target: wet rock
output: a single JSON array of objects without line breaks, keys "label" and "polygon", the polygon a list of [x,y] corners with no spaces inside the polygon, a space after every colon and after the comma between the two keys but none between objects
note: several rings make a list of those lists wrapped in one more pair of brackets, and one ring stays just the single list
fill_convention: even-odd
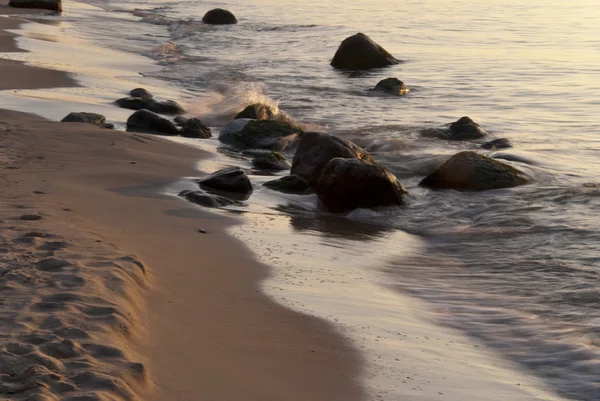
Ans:
[{"label": "wet rock", "polygon": [[9,0],[9,6],[17,8],[22,8],[45,9],[60,12],[62,12],[62,0]]},{"label": "wet rock", "polygon": [[485,138],[487,134],[480,126],[479,124],[474,121],[469,117],[465,116],[450,125],[448,132],[448,139],[455,140],[471,140]]},{"label": "wet rock", "polygon": [[407,95],[411,91],[403,82],[396,78],[387,78],[382,80],[375,86],[374,91],[380,92],[397,96]]},{"label": "wet rock", "polygon": [[209,138],[212,136],[211,129],[207,126],[200,120],[196,118],[190,118],[185,121],[182,126],[181,135],[188,138]]},{"label": "wet rock", "polygon": [[112,129],[114,126],[113,124],[105,123],[105,116],[98,114],[94,113],[82,112],[72,112],[60,121],[63,122],[72,122],[85,123],[95,125],[104,128]]},{"label": "wet rock", "polygon": [[246,108],[236,115],[235,119],[241,119],[243,118],[259,120],[273,120],[280,113],[275,109],[268,105],[257,103],[247,106]]},{"label": "wet rock", "polygon": [[327,164],[334,158],[341,158],[358,159],[370,163],[375,163],[372,157],[363,149],[353,143],[331,135],[313,132],[309,132],[304,134],[300,141],[294,157],[291,170],[291,174],[296,175],[308,181],[311,186],[315,186]]},{"label": "wet rock", "polygon": [[286,157],[282,153],[274,151],[258,153],[252,161],[253,166],[258,169],[267,170],[285,170],[290,169],[290,165]]},{"label": "wet rock", "polygon": [[358,208],[370,208],[378,206],[399,205],[403,203],[403,197],[407,192],[396,176],[380,165],[356,159],[334,158],[329,161],[322,173],[315,189],[318,197],[324,207],[331,212],[338,213],[352,210]]},{"label": "wet rock", "polygon": [[29,214],[27,215],[22,215],[20,218],[20,220],[27,221],[35,221],[42,220],[42,216],[38,215]]},{"label": "wet rock", "polygon": [[358,33],[343,41],[337,51],[331,63],[332,66],[339,69],[346,69],[361,70],[384,67],[400,63],[399,60],[395,59],[392,55],[366,35],[362,33]]},{"label": "wet rock", "polygon": [[130,91],[130,96],[136,98],[148,99],[152,99],[154,97],[153,96],[150,92],[143,88],[136,88]]},{"label": "wet rock", "polygon": [[481,145],[482,148],[488,150],[497,150],[501,149],[512,148],[513,146],[510,140],[506,138],[499,138],[485,143]]},{"label": "wet rock", "polygon": [[162,101],[157,101],[152,98],[129,97],[116,100],[115,104],[122,108],[134,110],[143,110],[141,109],[149,110],[156,113],[168,115],[176,115],[186,113],[182,106],[175,102],[170,100]]},{"label": "wet rock", "polygon": [[162,135],[174,136],[179,134],[177,127],[170,121],[162,117],[157,114],[147,110],[138,110],[129,117],[127,121],[127,132],[135,132],[148,133]]},{"label": "wet rock", "polygon": [[420,182],[420,185],[438,189],[452,189],[466,191],[476,191],[512,187],[527,184],[529,180],[521,171],[509,165],[471,151],[464,151],[453,156],[435,171]]},{"label": "wet rock", "polygon": [[269,181],[264,183],[263,185],[268,188],[277,191],[285,193],[300,194],[304,194],[310,190],[310,186],[307,181],[295,175],[288,175],[276,180]]},{"label": "wet rock", "polygon": [[305,133],[302,129],[285,122],[266,120],[240,119],[236,119],[229,122],[222,130],[219,136],[219,141],[241,149],[265,149],[284,150],[293,146],[300,136]]},{"label": "wet rock", "polygon": [[176,116],[173,120],[176,125],[179,126],[183,126],[188,119],[187,117],[181,116]]},{"label": "wet rock", "polygon": [[218,190],[240,193],[249,193],[253,190],[252,185],[245,171],[238,167],[231,167],[216,172],[205,178],[199,181],[199,185]]},{"label": "wet rock", "polygon": [[238,202],[219,195],[214,194],[210,194],[202,191],[195,191],[185,190],[181,192],[178,195],[184,198],[191,202],[202,206],[209,207],[220,207],[227,206],[240,203]]},{"label": "wet rock", "polygon": [[219,8],[217,8],[207,12],[204,16],[202,20],[204,23],[209,24],[219,25],[226,24],[236,24],[237,20],[235,16],[230,11]]}]

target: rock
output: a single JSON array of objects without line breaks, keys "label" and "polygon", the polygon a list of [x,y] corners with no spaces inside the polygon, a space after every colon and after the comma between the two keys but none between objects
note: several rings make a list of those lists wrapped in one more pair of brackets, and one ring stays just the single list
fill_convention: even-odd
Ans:
[{"label": "rock", "polygon": [[408,94],[410,90],[403,82],[396,78],[387,78],[382,80],[378,83],[374,89],[374,91],[381,92],[393,95],[400,96]]},{"label": "rock", "polygon": [[310,187],[309,183],[305,180],[295,175],[288,175],[276,180],[269,181],[264,183],[263,185],[268,188],[274,190],[285,193],[299,194],[303,194],[309,191]]},{"label": "rock", "polygon": [[252,185],[246,173],[240,167],[231,167],[216,172],[198,182],[201,186],[224,191],[240,193],[249,193],[253,190]]},{"label": "rock", "polygon": [[450,125],[448,132],[448,139],[453,140],[469,140],[485,138],[488,134],[481,128],[479,124],[474,121],[469,117],[464,116]]},{"label": "rock", "polygon": [[136,98],[148,99],[152,99],[153,95],[145,89],[143,88],[136,88],[130,91],[131,98],[132,97]]},{"label": "rock", "polygon": [[453,156],[435,171],[420,182],[420,185],[438,189],[453,189],[467,191],[485,190],[512,187],[527,184],[529,180],[521,171],[509,165],[471,151],[463,151]]},{"label": "rock", "polygon": [[276,109],[264,104],[257,103],[247,106],[246,108],[236,115],[235,119],[239,119],[243,118],[259,120],[273,120],[279,113]]},{"label": "rock", "polygon": [[187,117],[181,116],[176,116],[173,120],[175,124],[179,126],[183,126],[188,119]]},{"label": "rock", "polygon": [[285,156],[279,152],[272,151],[268,152],[263,152],[257,155],[252,162],[253,166],[256,168],[264,170],[286,170],[290,168],[290,165]]},{"label": "rock", "polygon": [[183,197],[189,201],[206,207],[220,207],[239,204],[239,202],[235,201],[219,195],[213,194],[209,194],[205,192],[201,191],[196,191],[184,190],[177,195]]},{"label": "rock", "polygon": [[481,145],[482,148],[488,150],[496,150],[501,149],[512,148],[513,146],[510,140],[506,138],[499,138],[485,143]]},{"label": "rock", "polygon": [[315,188],[318,197],[324,207],[331,212],[336,213],[344,212],[359,208],[369,208],[379,206],[398,205],[403,203],[403,196],[408,192],[394,175],[382,166],[375,163],[367,162],[358,159],[338,158],[333,158],[326,165]]},{"label": "rock", "polygon": [[343,41],[337,51],[331,63],[334,68],[344,69],[363,70],[367,69],[384,67],[400,63],[393,56],[363,33],[358,33]]},{"label": "rock", "polygon": [[297,139],[305,133],[302,129],[285,122],[267,120],[237,119],[229,122],[222,130],[219,136],[219,140],[224,143],[243,149],[255,148],[256,149],[269,149],[284,150],[294,145]]},{"label": "rock", "polygon": [[358,159],[370,163],[375,163],[372,157],[363,149],[353,143],[331,135],[313,132],[309,132],[304,134],[300,141],[294,157],[290,174],[294,174],[308,181],[310,185],[314,187],[317,183],[323,171],[330,160],[337,157],[341,158]]},{"label": "rock", "polygon": [[60,12],[62,12],[62,0],[9,0],[9,6],[17,8],[22,8],[45,9]]},{"label": "rock", "polygon": [[219,8],[217,8],[207,12],[204,16],[202,20],[204,23],[209,24],[219,25],[226,24],[236,24],[237,20],[235,16],[230,11]]},{"label": "rock", "polygon": [[157,101],[152,98],[130,97],[116,100],[115,102],[119,107],[134,110],[143,110],[141,109],[149,110],[156,113],[170,115],[183,114],[185,111],[182,106],[175,102],[170,100],[162,101]]},{"label": "rock", "polygon": [[95,125],[104,128],[112,129],[114,126],[113,124],[105,123],[105,116],[98,114],[94,113],[82,112],[72,112],[60,121],[63,122],[72,122],[85,123]]},{"label": "rock", "polygon": [[209,138],[212,136],[210,128],[205,125],[202,121],[196,118],[191,118],[186,120],[182,127],[181,134],[183,137],[192,138]]},{"label": "rock", "polygon": [[179,134],[177,127],[170,121],[148,110],[138,110],[129,117],[127,121],[127,132],[136,132],[149,133],[161,135],[167,135],[174,136]]}]

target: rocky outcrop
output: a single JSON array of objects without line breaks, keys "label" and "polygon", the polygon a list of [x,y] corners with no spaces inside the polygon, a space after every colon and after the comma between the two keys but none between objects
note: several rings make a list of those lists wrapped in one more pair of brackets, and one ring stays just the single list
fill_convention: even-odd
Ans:
[{"label": "rocky outcrop", "polygon": [[305,179],[312,186],[316,185],[322,172],[330,160],[337,157],[362,160],[369,163],[374,163],[373,158],[363,149],[353,143],[328,134],[310,132],[304,134],[298,145],[292,164],[291,173]]},{"label": "rocky outcrop", "polygon": [[203,17],[202,21],[207,24],[219,25],[230,24],[236,24],[237,20],[235,16],[230,11],[219,8],[217,8],[207,12]]},{"label": "rocky outcrop", "polygon": [[73,122],[90,124],[98,126],[98,127],[110,129],[114,128],[114,125],[105,122],[105,116],[98,114],[94,113],[82,112],[72,112],[60,121],[63,122]]},{"label": "rocky outcrop", "polygon": [[481,145],[482,148],[488,150],[495,150],[511,148],[513,147],[512,143],[509,139],[505,138],[499,138],[485,143]]},{"label": "rocky outcrop", "polygon": [[182,126],[181,133],[182,137],[193,138],[209,138],[212,136],[211,129],[207,126],[200,120],[196,118],[190,118],[185,121]]},{"label": "rocky outcrop", "polygon": [[305,133],[302,129],[285,122],[267,120],[237,119],[228,123],[221,131],[218,139],[222,142],[241,149],[263,149],[284,150],[293,146],[299,137]]},{"label": "rocky outcrop", "polygon": [[453,156],[435,171],[420,182],[420,185],[438,189],[452,189],[464,191],[477,191],[511,187],[527,184],[529,180],[521,171],[509,165],[471,151],[464,151]]},{"label": "rocky outcrop", "polygon": [[206,187],[218,190],[245,194],[253,191],[252,185],[245,171],[238,167],[231,167],[216,172],[205,178],[199,181],[199,183],[202,187]]},{"label": "rocky outcrop", "polygon": [[402,81],[396,78],[387,78],[382,80],[377,84],[373,90],[375,91],[397,96],[407,95],[411,91]]},{"label": "rocky outcrop", "polygon": [[127,121],[127,131],[132,132],[152,133],[153,134],[173,136],[180,134],[177,127],[170,121],[162,117],[157,114],[147,110],[138,110],[129,117]]},{"label": "rocky outcrop", "polygon": [[255,168],[263,170],[287,170],[291,167],[286,157],[282,153],[274,151],[258,153],[252,161],[252,164]]},{"label": "rocky outcrop", "polygon": [[145,109],[159,114],[172,115],[183,114],[185,111],[182,106],[175,102],[170,100],[162,101],[157,101],[153,98],[131,97],[116,100],[115,104],[122,108],[134,110],[140,110]]},{"label": "rocky outcrop", "polygon": [[185,190],[181,192],[178,195],[184,198],[191,202],[202,206],[209,207],[222,207],[231,205],[235,205],[239,204],[239,202],[219,195],[207,193],[202,191],[197,191]]},{"label": "rocky outcrop", "polygon": [[343,41],[337,51],[331,63],[332,66],[339,69],[363,70],[368,69],[385,67],[399,63],[399,60],[395,59],[392,55],[366,35],[362,33],[358,33]]},{"label": "rocky outcrop", "polygon": [[9,0],[9,6],[17,8],[22,8],[43,9],[55,11],[62,12],[62,0]]},{"label": "rocky outcrop", "polygon": [[371,163],[356,159],[335,158],[330,160],[321,175],[315,188],[318,197],[322,205],[329,211],[335,213],[345,212],[358,208],[370,208],[379,206],[398,205],[403,204],[403,196],[408,192],[394,175],[382,166],[375,163]]},{"label": "rocky outcrop", "polygon": [[260,120],[273,120],[279,114],[278,110],[277,110],[266,104],[257,103],[247,106],[246,108],[236,115],[235,119],[243,119],[241,118]]},{"label": "rocky outcrop", "polygon": [[309,183],[305,180],[295,175],[288,175],[276,180],[269,181],[264,183],[263,185],[268,188],[277,191],[285,193],[296,194],[304,194],[310,191],[310,187]]},{"label": "rocky outcrop", "polygon": [[154,97],[153,96],[150,92],[143,88],[136,88],[130,91],[130,96],[136,98],[148,99],[152,99]]}]

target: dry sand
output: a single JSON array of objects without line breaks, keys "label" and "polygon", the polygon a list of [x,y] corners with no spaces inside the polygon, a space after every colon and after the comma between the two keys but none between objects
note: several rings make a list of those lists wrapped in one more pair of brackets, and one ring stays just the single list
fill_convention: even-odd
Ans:
[{"label": "dry sand", "polygon": [[[23,400],[132,400],[140,398],[152,400],[351,400],[365,397],[357,379],[360,373],[360,358],[325,322],[281,307],[258,291],[258,283],[268,272],[247,249],[224,232],[234,220],[201,211],[175,197],[159,195],[161,186],[183,176],[195,175],[194,162],[205,155],[198,150],[171,143],[152,136],[109,131],[77,123],[54,123],[31,115],[2,110],[0,118],[0,399]],[[0,88],[22,88],[32,84],[32,73],[40,87],[75,84],[68,75],[56,71],[0,61]],[[5,51],[15,44],[10,34],[1,38]],[[19,21],[2,18],[5,30]]]}]

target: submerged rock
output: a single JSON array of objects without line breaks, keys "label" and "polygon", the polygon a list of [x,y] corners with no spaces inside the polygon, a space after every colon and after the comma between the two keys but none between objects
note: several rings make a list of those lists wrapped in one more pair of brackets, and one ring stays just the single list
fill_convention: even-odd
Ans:
[{"label": "submerged rock", "polygon": [[387,78],[382,80],[375,86],[374,91],[381,92],[393,95],[400,96],[408,94],[410,90],[403,82],[396,78]]},{"label": "submerged rock", "polygon": [[435,171],[420,182],[420,185],[438,189],[453,189],[467,191],[473,191],[486,190],[511,187],[527,184],[529,180],[521,171],[509,165],[471,151],[464,151],[453,156]]},{"label": "submerged rock", "polygon": [[488,134],[481,128],[479,124],[474,121],[469,117],[465,116],[450,125],[448,132],[448,139],[455,140],[469,140],[485,138]]},{"label": "submerged rock", "polygon": [[286,170],[290,168],[290,165],[285,156],[279,152],[271,151],[269,152],[264,152],[261,154],[256,155],[252,162],[253,166],[256,168],[264,170]]},{"label": "submerged rock", "polygon": [[105,123],[105,116],[100,114],[84,112],[72,112],[60,121],[63,122],[74,122],[90,124],[98,126],[98,127],[111,129],[114,128],[114,124]]},{"label": "submerged rock", "polygon": [[372,157],[363,149],[351,142],[327,134],[312,132],[304,134],[298,145],[292,164],[291,173],[296,175],[308,181],[311,186],[315,186],[319,179],[322,172],[331,159],[338,157],[342,158],[357,159],[365,161],[369,163],[375,163]]},{"label": "submerged rock", "polygon": [[148,99],[152,99],[154,97],[153,96],[150,92],[143,88],[136,88],[130,91],[130,96],[136,98]]},{"label": "submerged rock", "polygon": [[200,120],[196,118],[191,118],[186,120],[183,124],[181,131],[181,136],[189,138],[209,138],[212,136],[211,129],[207,126]]},{"label": "submerged rock", "polygon": [[298,194],[303,194],[307,193],[310,189],[309,183],[305,180],[295,175],[288,175],[276,180],[269,181],[264,183],[263,185],[268,188],[277,191],[285,193]]},{"label": "submerged rock", "polygon": [[210,194],[202,191],[197,191],[185,190],[180,192],[178,196],[181,196],[189,201],[205,207],[220,207],[239,204],[239,202],[230,199],[219,195],[214,194]]},{"label": "submerged rock", "polygon": [[152,98],[132,97],[115,100],[115,102],[119,107],[134,110],[143,110],[141,109],[149,110],[156,113],[170,115],[183,114],[185,111],[182,106],[175,102],[170,100],[162,101],[157,101]]},{"label": "submerged rock", "polygon": [[482,148],[488,150],[497,150],[501,149],[512,148],[513,146],[510,140],[506,138],[499,138],[485,143],[481,145]]},{"label": "submerged rock", "polygon": [[204,16],[202,20],[204,23],[209,24],[221,25],[222,24],[236,24],[237,20],[235,16],[229,11],[221,8],[217,8],[207,12]]},{"label": "submerged rock", "polygon": [[127,131],[132,132],[152,133],[153,134],[174,136],[179,134],[177,127],[170,121],[148,110],[143,109],[135,112],[127,119]]},{"label": "submerged rock", "polygon": [[369,208],[379,206],[398,205],[403,203],[403,196],[408,193],[396,176],[382,166],[375,163],[367,162],[358,159],[334,158],[329,161],[322,173],[315,188],[318,197],[324,207],[331,212],[338,213],[352,210],[358,208]]},{"label": "submerged rock", "polygon": [[231,192],[242,193],[249,193],[253,190],[252,185],[245,171],[238,167],[230,167],[216,172],[199,181],[200,185],[214,189]]},{"label": "submerged rock", "polygon": [[179,115],[181,116],[176,116],[173,120],[175,124],[179,126],[183,126],[188,119],[189,118]]},{"label": "submerged rock", "polygon": [[385,67],[399,63],[399,60],[395,59],[392,55],[366,35],[362,33],[358,33],[343,41],[337,51],[331,63],[333,67],[341,69],[349,69],[360,70]]},{"label": "submerged rock", "polygon": [[45,9],[60,12],[62,12],[62,0],[9,0],[9,6],[17,8]]},{"label": "submerged rock", "polygon": [[246,108],[236,115],[235,119],[241,119],[243,118],[259,120],[273,120],[279,114],[277,110],[266,104],[257,103],[247,106]]},{"label": "submerged rock", "polygon": [[301,128],[297,127],[285,122],[267,120],[237,119],[229,122],[221,131],[218,139],[222,142],[241,149],[247,149],[251,148],[260,149],[267,149],[284,150],[292,146],[295,142],[304,132]]}]

